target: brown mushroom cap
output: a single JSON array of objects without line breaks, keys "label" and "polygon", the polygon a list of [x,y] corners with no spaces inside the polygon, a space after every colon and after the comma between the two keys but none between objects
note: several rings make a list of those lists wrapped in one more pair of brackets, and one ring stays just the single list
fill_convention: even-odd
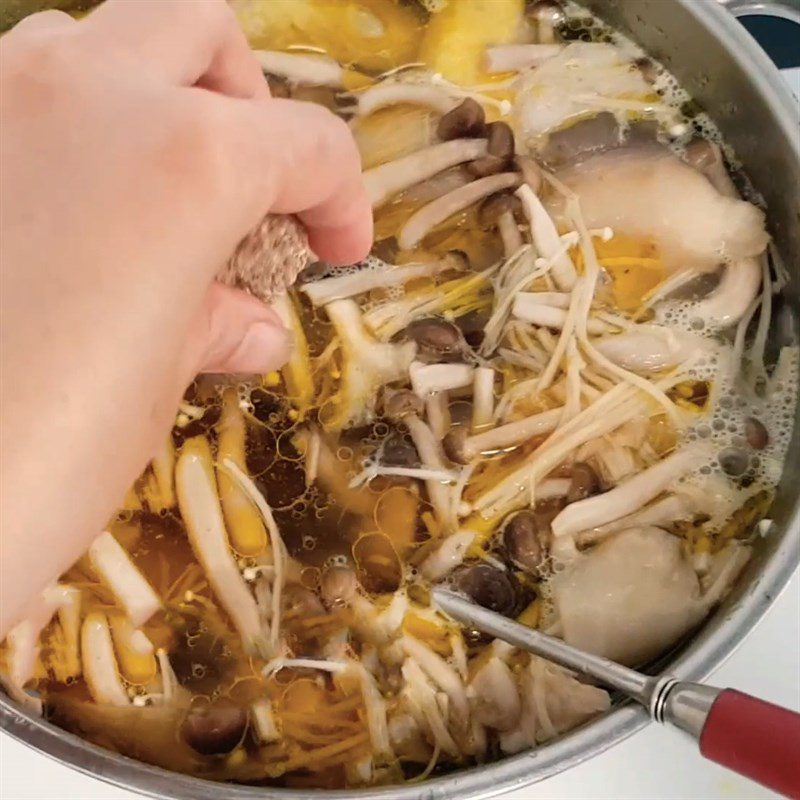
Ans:
[{"label": "brown mushroom cap", "polygon": [[566,497],[567,503],[573,503],[598,493],[600,490],[600,479],[596,472],[589,464],[582,462],[577,462],[573,464],[571,471],[571,485]]},{"label": "brown mushroom cap", "polygon": [[394,432],[387,437],[382,443],[380,449],[380,462],[386,465],[396,467],[418,467],[420,462],[418,453],[412,443],[398,432]]},{"label": "brown mushroom cap", "polygon": [[542,566],[546,556],[546,546],[549,535],[549,527],[544,519],[532,510],[526,509],[510,515],[503,523],[503,542],[509,558],[513,564],[528,573],[537,573]]},{"label": "brown mushroom cap", "polygon": [[477,159],[466,166],[472,175],[479,177],[486,177],[506,170],[514,158],[515,149],[514,134],[508,123],[498,121],[490,124],[486,127],[487,143],[487,156]]},{"label": "brown mushroom cap", "polygon": [[557,27],[565,22],[566,16],[563,8],[560,3],[555,0],[537,0],[534,2],[528,2],[526,5],[525,14],[528,20],[538,25],[544,23],[553,27]]},{"label": "brown mushroom cap", "polygon": [[715,164],[720,157],[719,151],[713,143],[703,138],[695,138],[686,146],[686,161],[694,168],[702,172]]},{"label": "brown mushroom cap", "polygon": [[441,140],[446,141],[461,138],[477,138],[482,137],[486,134],[485,113],[483,108],[478,102],[471,98],[466,98],[463,102],[441,117],[437,127],[437,135]]},{"label": "brown mushroom cap", "polygon": [[326,567],[322,575],[320,583],[320,590],[323,601],[330,608],[340,607],[347,604],[356,594],[358,587],[358,581],[354,570],[350,566],[337,566]]},{"label": "brown mushroom cap", "polygon": [[199,754],[209,756],[229,753],[239,745],[245,734],[248,723],[248,713],[228,699],[220,699],[208,705],[191,707],[181,726],[181,734],[188,745]]},{"label": "brown mushroom cap", "polygon": [[539,194],[543,185],[542,169],[535,160],[527,156],[516,156],[515,161],[517,168],[521,173],[524,182],[532,189],[535,194]]},{"label": "brown mushroom cap", "polygon": [[514,616],[519,609],[522,592],[520,585],[511,573],[494,567],[485,563],[480,563],[469,567],[465,567],[457,571],[453,581],[456,588],[468,596],[475,602],[485,608],[507,616]]},{"label": "brown mushroom cap", "polygon": [[453,428],[446,434],[441,443],[445,454],[449,460],[455,463],[467,465],[470,460],[466,457],[465,450],[466,441],[468,437],[468,431],[466,426],[459,426]]},{"label": "brown mushroom cap", "polygon": [[417,358],[421,360],[446,361],[460,360],[465,348],[465,342],[458,326],[451,322],[437,318],[424,318],[412,321],[405,329],[405,336],[416,343],[418,348]]},{"label": "brown mushroom cap", "polygon": [[404,417],[411,414],[419,415],[423,413],[424,409],[424,402],[413,392],[406,389],[399,390],[385,390],[383,400],[383,411],[385,416],[394,420],[400,420]]},{"label": "brown mushroom cap", "polygon": [[522,204],[517,196],[509,192],[499,192],[488,197],[479,205],[478,214],[479,222],[481,226],[488,229],[496,226],[499,219],[503,214],[510,212],[518,219],[522,213]]}]

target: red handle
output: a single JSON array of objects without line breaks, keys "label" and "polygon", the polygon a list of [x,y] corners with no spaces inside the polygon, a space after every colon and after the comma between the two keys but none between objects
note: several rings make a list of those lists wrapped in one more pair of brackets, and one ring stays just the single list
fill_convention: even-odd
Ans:
[{"label": "red handle", "polygon": [[703,756],[790,798],[800,799],[800,714],[793,712],[731,689],[721,691],[711,708],[700,737],[700,749]]}]

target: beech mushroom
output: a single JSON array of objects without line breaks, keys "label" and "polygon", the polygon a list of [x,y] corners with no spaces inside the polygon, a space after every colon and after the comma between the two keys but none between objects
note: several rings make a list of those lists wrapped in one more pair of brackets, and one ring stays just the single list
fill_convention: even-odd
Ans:
[{"label": "beech mushroom", "polygon": [[181,733],[184,740],[195,751],[206,756],[226,754],[235,749],[242,741],[247,729],[249,716],[247,712],[228,699],[223,698],[206,705],[195,705],[188,712],[181,726]]},{"label": "beech mushroom", "polygon": [[386,81],[353,95],[356,101],[356,113],[360,116],[366,116],[382,108],[395,105],[404,104],[424,106],[445,115],[459,103],[445,87],[399,81]]},{"label": "beech mushroom", "polygon": [[404,225],[396,239],[401,250],[407,250],[417,246],[432,229],[455,214],[467,208],[474,203],[494,193],[517,186],[519,182],[518,173],[509,172],[481,178],[438,198],[415,212]]},{"label": "beech mushroom", "polygon": [[454,428],[444,439],[443,446],[448,457],[456,463],[467,464],[483,453],[491,453],[515,447],[532,438],[550,433],[556,428],[563,412],[563,408],[556,408],[535,414],[525,418],[478,433],[469,435],[465,427]]},{"label": "beech mushroom", "polygon": [[[536,293],[521,292],[515,296],[512,308],[512,315],[516,318],[535,325],[556,330],[562,330],[567,320],[567,311],[562,308],[555,307],[542,302]],[[597,335],[607,333],[611,330],[610,326],[597,319],[591,318],[587,320],[587,330],[590,335]]]},{"label": "beech mushroom", "polygon": [[329,608],[335,608],[347,605],[358,590],[358,582],[355,571],[350,566],[329,566],[324,570],[320,582],[320,592],[323,600]]},{"label": "beech mushroom", "polygon": [[503,541],[508,558],[518,568],[530,574],[537,574],[545,561],[551,535],[549,522],[541,515],[532,509],[524,509],[509,516],[503,523],[502,529]]},{"label": "beech mushroom", "polygon": [[476,138],[485,137],[487,132],[486,128],[484,108],[472,98],[467,98],[457,106],[442,116],[438,123],[437,134],[441,140],[446,141],[462,138]]},{"label": "beech mushroom", "polygon": [[459,327],[453,323],[439,318],[422,318],[413,321],[406,327],[404,333],[407,338],[415,342],[417,346],[417,359],[426,362],[450,362],[463,359],[466,349],[466,343]]},{"label": "beech mushroom", "polygon": [[425,364],[415,361],[409,366],[409,375],[414,392],[421,398],[425,399],[432,394],[465,387],[471,384],[473,379],[474,368],[467,364]]},{"label": "beech mushroom", "polygon": [[456,588],[468,596],[479,605],[497,613],[507,616],[513,616],[518,612],[521,596],[521,588],[518,582],[510,572],[499,569],[486,563],[479,563],[472,566],[462,568],[454,576],[453,580]]},{"label": "beech mushroom", "polygon": [[518,198],[509,192],[502,192],[491,195],[485,199],[479,208],[479,222],[484,229],[497,228],[503,242],[505,258],[509,258],[523,246],[523,240],[519,228],[519,219],[522,214],[522,205]]},{"label": "beech mushroom", "polygon": [[554,520],[552,526],[553,534],[557,537],[574,535],[582,531],[602,525],[632,513],[656,497],[681,475],[700,464],[708,455],[702,446],[690,446],[678,451],[622,482],[612,490],[568,505]]},{"label": "beech mushroom", "polygon": [[440,259],[424,263],[414,263],[402,265],[386,264],[366,267],[355,272],[303,283],[300,289],[316,307],[321,307],[333,301],[348,298],[371,291],[376,288],[399,286],[418,278],[432,277],[446,270],[457,266],[455,259],[447,255]]},{"label": "beech mushroom", "polygon": [[380,206],[393,195],[431,178],[435,175],[451,167],[480,158],[487,154],[487,143],[485,139],[474,139],[464,138],[435,144],[393,161],[371,168],[363,173],[364,183],[373,208]]},{"label": "beech mushroom", "polygon": [[524,184],[515,192],[521,200],[531,228],[531,235],[537,250],[543,258],[551,260],[551,270],[553,278],[558,288],[564,291],[571,291],[577,279],[577,275],[574,265],[564,247],[554,222],[530,186]]},{"label": "beech mushroom", "polygon": [[469,171],[478,177],[484,177],[508,170],[512,163],[515,152],[514,134],[510,126],[506,123],[498,121],[490,124],[486,127],[487,152],[485,156],[478,158],[467,165]]},{"label": "beech mushroom", "polygon": [[526,7],[526,18],[536,27],[538,42],[547,44],[555,41],[557,29],[566,22],[566,15],[560,3],[555,0],[537,0]]}]

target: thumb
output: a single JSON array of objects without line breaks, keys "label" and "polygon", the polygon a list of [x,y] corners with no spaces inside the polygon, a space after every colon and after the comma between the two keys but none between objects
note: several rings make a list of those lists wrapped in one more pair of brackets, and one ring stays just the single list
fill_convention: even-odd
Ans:
[{"label": "thumb", "polygon": [[291,348],[291,336],[272,309],[247,293],[214,282],[207,291],[200,309],[190,325],[183,360],[183,372],[188,384],[199,372],[264,373],[279,368],[289,359]]}]

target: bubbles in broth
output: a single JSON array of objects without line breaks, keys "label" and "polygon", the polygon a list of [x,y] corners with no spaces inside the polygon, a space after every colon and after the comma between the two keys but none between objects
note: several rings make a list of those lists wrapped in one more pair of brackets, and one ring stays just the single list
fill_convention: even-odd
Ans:
[{"label": "bubbles in broth", "polygon": [[768,246],[764,213],[710,120],[667,72],[628,40],[571,3],[554,16],[523,0],[345,0],[234,0],[234,8],[275,94],[323,103],[348,121],[360,148],[377,224],[373,256],[345,270],[316,265],[278,305],[297,333],[293,357],[280,373],[245,377],[199,376],[186,393],[169,440],[131,490],[104,537],[46,594],[52,618],[18,625],[3,645],[3,681],[11,696],[92,742],[150,763],[209,779],[312,789],[400,783],[538,747],[608,709],[610,696],[553,665],[460,627],[430,603],[430,586],[446,584],[484,606],[636,667],[669,649],[725,597],[762,533],[791,435],[798,380],[798,346],[767,347],[773,301],[786,281]]}]

